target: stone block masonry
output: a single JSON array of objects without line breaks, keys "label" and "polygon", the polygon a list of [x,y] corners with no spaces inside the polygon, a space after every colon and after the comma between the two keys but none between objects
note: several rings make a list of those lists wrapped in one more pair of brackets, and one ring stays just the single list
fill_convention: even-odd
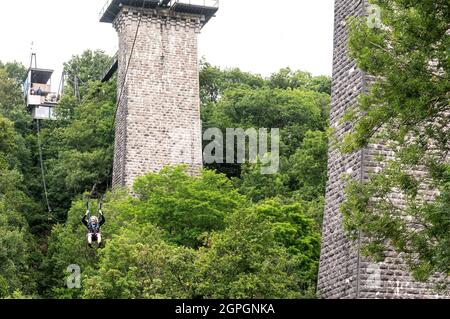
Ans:
[{"label": "stone block masonry", "polygon": [[[203,24],[200,16],[174,12],[164,9],[145,9],[123,6],[113,24],[119,36],[118,96],[122,93],[118,106],[116,122],[116,135],[113,176],[113,187],[124,186],[131,187],[135,178],[149,172],[157,172],[165,166],[183,163],[188,165],[193,174],[202,167],[202,150],[199,89],[199,73],[197,43],[197,37]],[[130,60],[133,43],[135,43],[133,53]],[[138,24],[139,29],[135,40]]]},{"label": "stone block masonry", "polygon": [[[442,297],[435,292],[433,283],[416,283],[408,272],[400,257],[392,251],[387,252],[387,258],[383,263],[377,264],[372,263],[360,254],[358,244],[349,242],[346,237],[342,225],[342,218],[339,208],[344,199],[344,192],[345,184],[343,180],[344,175],[348,175],[362,182],[367,180],[369,172],[381,169],[382,164],[376,160],[378,155],[388,156],[392,153],[383,145],[371,144],[367,148],[351,154],[342,154],[330,144],[328,167],[328,180],[326,190],[326,204],[324,216],[323,234],[319,273],[318,290],[319,297],[332,299],[341,298],[438,298]],[[367,4],[367,0],[335,0],[335,25],[333,71],[332,100],[330,119],[330,126],[335,129],[337,138],[341,139],[352,127],[347,123],[340,123],[346,110],[355,104],[359,95],[363,92],[367,78],[365,74],[358,69],[354,61],[348,57],[348,30],[346,20],[351,16],[361,16],[365,14]]]}]

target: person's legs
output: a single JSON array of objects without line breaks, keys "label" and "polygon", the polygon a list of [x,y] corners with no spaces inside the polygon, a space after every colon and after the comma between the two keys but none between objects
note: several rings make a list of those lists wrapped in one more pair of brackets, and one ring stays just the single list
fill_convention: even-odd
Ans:
[{"label": "person's legs", "polygon": [[100,247],[101,241],[102,243],[102,238],[100,233],[98,234],[97,235],[97,242]]},{"label": "person's legs", "polygon": [[88,244],[91,245],[92,245],[92,233],[88,233],[87,236]]}]

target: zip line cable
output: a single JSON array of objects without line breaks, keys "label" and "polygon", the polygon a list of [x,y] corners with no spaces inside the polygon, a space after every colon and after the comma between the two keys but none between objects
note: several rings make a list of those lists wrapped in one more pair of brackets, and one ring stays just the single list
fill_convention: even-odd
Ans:
[{"label": "zip line cable", "polygon": [[42,180],[47,208],[48,208],[49,218],[52,213],[51,207],[49,202],[47,186],[45,174],[45,172],[43,160],[42,148],[40,136],[40,128],[39,119],[36,120],[37,126],[37,137],[39,153],[39,157],[40,165]]},{"label": "zip line cable", "polygon": [[47,207],[49,220],[55,220],[59,223],[63,223],[66,221],[57,217],[52,211],[48,195],[47,182],[46,183],[45,167],[43,158],[42,145],[40,135],[40,128],[39,119],[36,120],[37,126],[37,135],[39,154],[40,167],[42,179],[42,182],[44,190],[45,199]]},{"label": "zip line cable", "polygon": [[[120,92],[117,101],[117,105],[114,117],[112,126],[114,127],[115,122],[119,105],[121,100],[126,82],[127,82],[127,78],[129,69],[132,59],[138,35],[142,20],[142,12],[139,12],[139,18],[131,50],[129,58],[127,62],[127,64],[126,68],[123,83],[122,81]],[[145,3],[144,1],[141,10],[144,10]]]},{"label": "zip line cable", "polygon": [[[43,188],[44,188],[44,195],[47,208],[48,212],[48,216],[49,220],[53,217],[53,215],[49,200],[48,193],[45,171],[43,157],[42,146],[40,134],[40,121],[38,118],[36,121],[37,138],[40,168]],[[30,66],[30,70],[33,66],[33,59],[34,61],[34,67],[37,68],[37,60],[36,53],[32,53],[31,55]],[[28,105],[25,106],[28,107]]]}]

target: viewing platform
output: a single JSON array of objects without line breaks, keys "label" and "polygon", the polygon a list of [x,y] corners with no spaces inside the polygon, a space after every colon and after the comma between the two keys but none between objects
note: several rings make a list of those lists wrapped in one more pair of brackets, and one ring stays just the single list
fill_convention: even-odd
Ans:
[{"label": "viewing platform", "polygon": [[54,70],[35,68],[30,68],[28,71],[27,77],[23,85],[23,90],[25,101],[32,115],[33,119],[53,120],[56,119],[53,112],[54,108],[59,102],[60,96],[59,92],[53,92],[51,88],[51,78]]}]

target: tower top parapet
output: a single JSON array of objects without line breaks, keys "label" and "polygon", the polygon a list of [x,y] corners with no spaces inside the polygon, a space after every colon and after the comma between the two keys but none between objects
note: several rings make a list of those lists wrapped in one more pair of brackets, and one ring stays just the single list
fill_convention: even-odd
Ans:
[{"label": "tower top parapet", "polygon": [[107,0],[107,1],[100,14],[100,22],[112,23],[119,13],[122,6],[128,6],[147,9],[165,9],[180,13],[204,16],[204,23],[206,23],[215,15],[219,8],[219,0]]}]

